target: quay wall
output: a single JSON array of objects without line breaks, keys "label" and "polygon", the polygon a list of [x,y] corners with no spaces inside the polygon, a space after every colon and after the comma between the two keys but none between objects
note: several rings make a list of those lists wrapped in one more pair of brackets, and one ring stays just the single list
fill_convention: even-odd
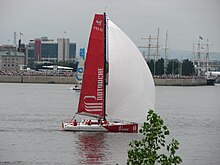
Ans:
[{"label": "quay wall", "polygon": [[71,84],[76,83],[76,78],[74,77],[69,77],[53,76],[12,76],[0,75],[0,82],[5,83],[44,83],[61,84]]},{"label": "quay wall", "polygon": [[207,85],[207,80],[204,78],[198,78],[182,79],[166,79],[154,78],[155,85],[158,86],[200,86]]},{"label": "quay wall", "polygon": [[[76,83],[76,79],[74,75],[74,77],[69,77],[51,76],[16,76],[0,75],[0,82],[5,83],[45,83],[64,84],[72,84]],[[181,79],[171,79],[165,78],[167,79],[161,78],[154,78],[155,85],[158,86],[200,86],[208,84],[205,78],[199,78]]]}]

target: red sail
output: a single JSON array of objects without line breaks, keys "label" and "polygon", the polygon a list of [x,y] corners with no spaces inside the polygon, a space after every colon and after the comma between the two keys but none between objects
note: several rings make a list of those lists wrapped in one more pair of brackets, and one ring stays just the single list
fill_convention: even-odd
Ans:
[{"label": "red sail", "polygon": [[84,69],[85,69],[84,72],[80,96],[78,108],[78,113],[87,115],[91,116],[95,116],[103,118],[105,114],[104,113],[104,15],[102,14],[96,14],[94,18],[91,30],[88,47]]}]

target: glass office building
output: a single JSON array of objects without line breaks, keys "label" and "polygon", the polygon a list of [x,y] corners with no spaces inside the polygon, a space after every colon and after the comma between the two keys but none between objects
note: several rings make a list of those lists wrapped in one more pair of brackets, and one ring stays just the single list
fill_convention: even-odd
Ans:
[{"label": "glass office building", "polygon": [[71,62],[75,59],[76,55],[76,43],[71,43],[68,38],[59,38],[58,37],[57,42],[46,37],[41,37],[43,38],[32,40],[30,40],[29,44],[28,44],[26,52],[27,58],[27,62],[31,61],[38,62],[43,62],[48,61],[50,62],[65,61]]}]

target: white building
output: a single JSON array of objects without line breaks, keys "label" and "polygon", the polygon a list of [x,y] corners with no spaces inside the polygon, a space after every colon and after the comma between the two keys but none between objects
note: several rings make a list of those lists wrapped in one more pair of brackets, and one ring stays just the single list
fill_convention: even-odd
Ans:
[{"label": "white building", "polygon": [[69,61],[69,38],[59,38],[57,39],[58,45],[58,62],[61,61]]},{"label": "white building", "polygon": [[25,56],[23,52],[19,52],[14,49],[10,49],[6,48],[8,49],[0,49],[0,70],[11,71],[19,71],[20,69],[20,65],[24,65],[25,57]]}]

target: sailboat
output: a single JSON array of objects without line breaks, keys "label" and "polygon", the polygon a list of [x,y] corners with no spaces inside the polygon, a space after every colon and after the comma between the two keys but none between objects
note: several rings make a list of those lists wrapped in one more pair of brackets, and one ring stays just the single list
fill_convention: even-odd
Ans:
[{"label": "sailboat", "polygon": [[[155,105],[155,88],[153,79],[150,71],[142,55],[136,46],[124,32],[109,19],[105,13],[101,14],[95,14],[90,34],[83,77],[77,112],[71,121],[65,122],[62,123],[62,129],[66,131],[86,131],[109,132],[125,132],[134,133],[138,132],[138,126],[145,121],[148,109],[154,109]],[[81,116],[80,121],[76,117]]]}]

